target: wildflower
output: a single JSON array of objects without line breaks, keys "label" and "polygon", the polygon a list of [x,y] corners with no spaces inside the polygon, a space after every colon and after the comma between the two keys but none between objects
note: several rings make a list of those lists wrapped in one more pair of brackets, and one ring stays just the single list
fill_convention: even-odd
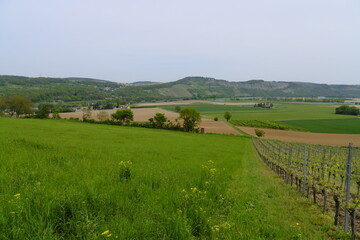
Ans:
[{"label": "wildflower", "polygon": [[20,195],[22,194],[18,193],[12,196],[15,198],[20,198]]},{"label": "wildflower", "polygon": [[213,232],[214,231],[215,232],[220,230],[220,227],[216,225],[211,228]]},{"label": "wildflower", "polygon": [[203,182],[207,185],[211,183],[208,181]]},{"label": "wildflower", "polygon": [[103,236],[109,238],[107,237],[111,237],[112,234],[111,234],[109,230],[107,230],[102,233],[100,234]]},{"label": "wildflower", "polygon": [[198,190],[195,186],[194,188],[191,188],[192,191],[195,192]]},{"label": "wildflower", "polygon": [[187,191],[184,189],[182,189],[182,192],[185,193]]},{"label": "wildflower", "polygon": [[301,224],[298,222],[296,222],[296,225],[299,226]]},{"label": "wildflower", "polygon": [[40,186],[41,184],[41,182],[39,180],[37,183],[36,181],[36,185]]}]

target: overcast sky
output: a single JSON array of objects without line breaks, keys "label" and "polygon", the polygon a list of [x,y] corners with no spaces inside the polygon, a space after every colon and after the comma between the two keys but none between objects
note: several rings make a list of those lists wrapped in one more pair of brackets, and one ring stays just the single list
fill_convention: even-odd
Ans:
[{"label": "overcast sky", "polygon": [[354,0],[161,0],[0,0],[0,74],[31,76],[68,77],[72,76],[96,78],[122,82],[145,81],[173,81],[188,76],[205,76],[234,81],[243,81],[253,79],[326,83],[360,84],[360,0]]}]

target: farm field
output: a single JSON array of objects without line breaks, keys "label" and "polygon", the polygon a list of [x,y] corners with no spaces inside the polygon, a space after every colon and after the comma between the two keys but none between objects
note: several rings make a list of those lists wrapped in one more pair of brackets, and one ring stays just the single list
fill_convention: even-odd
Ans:
[{"label": "farm field", "polygon": [[356,134],[360,134],[360,118],[348,118],[344,119],[327,119],[305,120],[297,120],[283,121],[283,123],[294,126],[306,129],[312,132],[325,133],[339,133]]},{"label": "farm field", "polygon": [[331,216],[320,214],[320,209],[311,204],[293,189],[284,183],[267,168],[255,154],[250,138],[240,136],[192,134],[162,130],[87,124],[79,122],[60,120],[7,119],[0,118],[0,216],[0,239],[189,239],[326,239],[330,235],[335,233],[331,226]]},{"label": "farm field", "polygon": [[281,130],[260,128],[248,127],[237,127],[242,131],[252,136],[256,136],[254,129],[260,129],[264,131],[266,135],[262,138],[268,139],[279,140],[287,142],[314,144],[334,146],[348,146],[349,143],[353,143],[355,147],[360,147],[360,134],[342,134],[320,133],[305,132],[291,131]]},{"label": "farm field", "polygon": [[[175,112],[166,110],[159,108],[134,108],[132,110],[134,114],[134,121],[140,121],[138,122],[147,121],[157,113],[161,113],[165,114],[168,119],[172,121],[179,117],[179,114]],[[201,124],[200,122],[200,127],[205,128],[205,132],[208,133],[227,134],[240,135],[240,133],[232,127],[226,123],[222,121],[218,121],[216,122],[211,119],[203,118]],[[84,114],[80,111],[76,112],[60,113],[61,118],[77,118],[82,119],[83,115]],[[99,114],[100,110],[93,110],[91,118],[96,119],[94,120],[99,120],[97,116]],[[106,112],[110,118],[111,114],[117,111],[115,108],[110,110],[101,110]]]},{"label": "farm field", "polygon": [[[195,109],[199,111],[202,115],[209,117],[218,117],[219,119],[223,119],[223,115],[225,111],[229,111],[232,115],[232,119],[237,120],[269,120],[273,121],[292,120],[319,119],[341,119],[352,118],[354,117],[343,115],[339,115],[335,114],[335,107],[330,104],[311,104],[289,103],[275,103],[275,107],[272,109],[256,108],[251,105],[230,105],[196,104],[188,105],[185,107],[190,107]],[[171,106],[162,106],[162,108],[167,110],[174,111],[175,105]]]}]

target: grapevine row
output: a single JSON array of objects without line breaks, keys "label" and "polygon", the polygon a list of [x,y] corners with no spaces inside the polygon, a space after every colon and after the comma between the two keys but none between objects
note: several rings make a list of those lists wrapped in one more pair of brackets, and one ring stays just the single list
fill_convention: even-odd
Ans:
[{"label": "grapevine row", "polygon": [[348,231],[349,220],[353,238],[356,239],[356,211],[360,203],[360,149],[354,148],[350,144],[348,148],[291,143],[269,140],[254,139],[253,141],[256,151],[265,163],[288,183],[296,186],[296,189],[300,191],[305,195],[312,198],[314,203],[321,204],[323,212],[331,211],[330,206],[334,206],[334,225],[339,226],[341,221],[344,225],[344,230]]}]

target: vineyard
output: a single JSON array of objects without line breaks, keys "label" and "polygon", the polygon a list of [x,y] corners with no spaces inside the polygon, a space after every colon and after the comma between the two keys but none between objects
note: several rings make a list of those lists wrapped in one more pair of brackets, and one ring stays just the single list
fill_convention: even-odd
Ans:
[{"label": "vineyard", "polygon": [[353,240],[357,238],[356,225],[359,224],[360,220],[356,215],[356,211],[360,203],[360,149],[354,148],[351,143],[348,148],[342,147],[335,147],[301,144],[289,143],[277,141],[254,139],[253,143],[260,157],[268,166],[288,183],[295,187],[309,198],[312,198],[314,203],[321,205],[323,211],[334,215],[334,226],[344,226],[344,231],[347,232],[350,226]]}]

